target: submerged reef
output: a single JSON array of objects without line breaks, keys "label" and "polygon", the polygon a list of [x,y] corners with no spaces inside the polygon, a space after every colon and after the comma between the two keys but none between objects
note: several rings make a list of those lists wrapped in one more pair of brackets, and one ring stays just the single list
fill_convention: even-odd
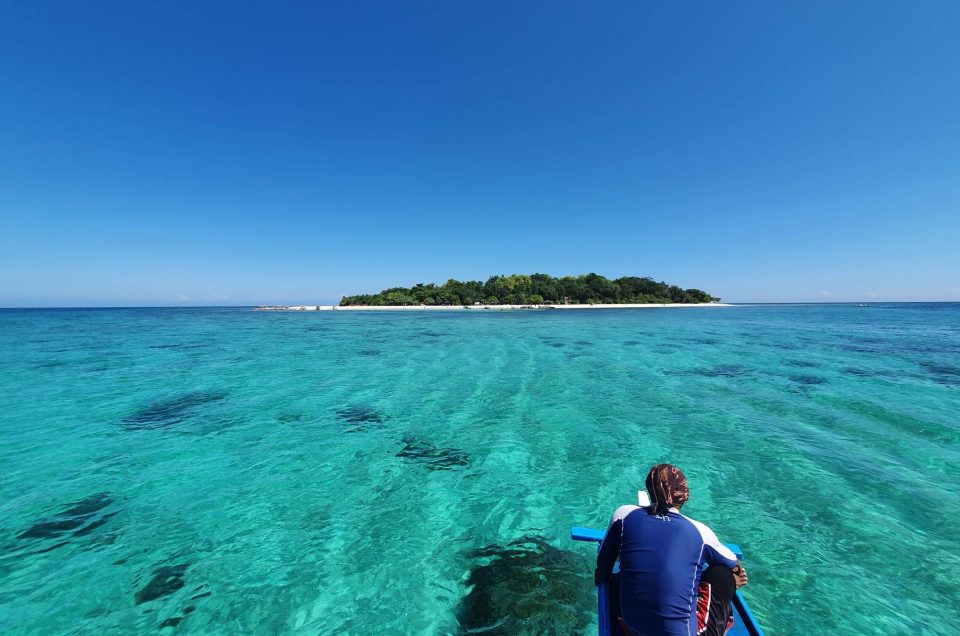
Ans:
[{"label": "submerged reef", "polygon": [[787,377],[790,381],[803,386],[812,386],[827,383],[827,380],[818,376],[806,374],[794,374]]},{"label": "submerged reef", "polygon": [[381,414],[372,408],[360,405],[356,405],[340,409],[337,413],[338,418],[350,425],[346,428],[347,432],[356,432],[379,428],[383,428],[384,424],[389,418]]},{"label": "submerged reef", "polygon": [[[65,509],[51,517],[40,519],[18,535],[19,539],[57,539],[69,534],[67,538],[84,536],[106,523],[116,512],[102,514],[105,509],[113,503],[113,499],[106,493],[101,493],[84,498],[69,505]],[[66,545],[67,541],[63,541],[43,551],[48,551]]]},{"label": "submerged reef", "polygon": [[415,336],[421,338],[439,338],[451,335],[452,334],[429,330],[416,333]]},{"label": "submerged reef", "polygon": [[720,339],[716,338],[706,337],[692,337],[683,339],[684,342],[695,344],[715,345],[721,343]]},{"label": "submerged reef", "polygon": [[554,547],[538,537],[525,537],[503,546],[493,545],[475,550],[469,554],[474,562],[466,581],[470,589],[458,604],[456,615],[462,634],[520,635],[580,633],[589,623],[596,604],[591,577],[593,567],[590,560],[576,553]]},{"label": "submerged reef", "polygon": [[395,455],[398,457],[419,462],[425,465],[428,470],[450,470],[469,464],[470,458],[469,454],[459,449],[447,447],[438,447],[428,442],[412,437],[403,438],[404,448]]},{"label": "submerged reef", "polygon": [[947,386],[960,386],[960,367],[934,362],[921,362],[920,364],[929,374],[935,382]]},{"label": "submerged reef", "polygon": [[188,418],[193,410],[205,404],[222,400],[227,396],[220,392],[189,392],[173,398],[152,403],[140,409],[123,419],[123,423],[126,428],[134,430],[162,428],[172,426],[182,422]]},{"label": "submerged reef", "polygon": [[135,603],[139,605],[172,594],[185,586],[184,575],[191,564],[183,562],[182,564],[162,566],[156,569],[147,584],[135,593]]},{"label": "submerged reef", "polygon": [[860,377],[872,377],[877,376],[882,374],[877,371],[866,369],[859,367],[845,367],[841,369],[843,373]]},{"label": "submerged reef", "polygon": [[162,629],[166,627],[175,627],[188,617],[186,616],[196,611],[196,606],[191,605],[185,607],[182,611],[184,615],[182,616],[173,616],[161,622],[158,627]]},{"label": "submerged reef", "polygon": [[148,349],[163,350],[184,350],[208,348],[208,344],[201,342],[195,342],[191,343],[179,343],[161,344],[149,346]]},{"label": "submerged reef", "polygon": [[690,369],[669,369],[664,371],[665,375],[676,376],[690,376],[713,377],[739,377],[747,374],[748,370],[741,365],[733,364],[721,364],[708,367],[702,367]]},{"label": "submerged reef", "polygon": [[[134,594],[135,605],[141,605],[155,600],[173,595],[186,586],[186,574],[192,564],[188,562],[182,562],[169,565],[163,565],[155,568],[146,584]],[[171,615],[159,623],[158,628],[176,627],[198,608],[195,601],[212,595],[205,583],[193,588],[186,606],[182,607],[179,615]],[[165,605],[166,612],[171,610]]]},{"label": "submerged reef", "polygon": [[819,363],[814,361],[799,359],[787,359],[783,361],[783,365],[799,368],[818,368],[823,366]]}]

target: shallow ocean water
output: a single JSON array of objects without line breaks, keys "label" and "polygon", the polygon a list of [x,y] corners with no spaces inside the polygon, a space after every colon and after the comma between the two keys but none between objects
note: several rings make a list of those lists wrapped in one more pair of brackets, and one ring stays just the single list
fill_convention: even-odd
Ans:
[{"label": "shallow ocean water", "polygon": [[768,634],[952,634],[960,621],[956,579],[960,570],[960,304],[888,304],[639,310],[433,313],[259,312],[240,309],[3,310],[0,319],[0,632],[18,634],[102,633],[430,633],[575,634],[595,631],[591,546],[569,541],[570,525],[604,526],[616,506],[632,502],[650,464],[667,460],[685,469],[693,494],[685,512],[743,548],[751,581],[744,593]]}]

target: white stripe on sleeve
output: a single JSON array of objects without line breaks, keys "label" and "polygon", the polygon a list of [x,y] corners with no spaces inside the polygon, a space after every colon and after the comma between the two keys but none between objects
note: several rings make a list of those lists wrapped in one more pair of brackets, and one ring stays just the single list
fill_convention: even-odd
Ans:
[{"label": "white stripe on sleeve", "polygon": [[639,507],[635,505],[624,505],[616,509],[608,525],[608,530],[616,521],[621,520],[621,521],[629,514],[635,510],[637,510]]},{"label": "white stripe on sleeve", "polygon": [[713,531],[709,527],[702,523],[688,517],[684,516],[684,518],[691,522],[698,530],[705,545],[711,547],[723,557],[735,563],[738,560],[731,550],[721,543]]}]

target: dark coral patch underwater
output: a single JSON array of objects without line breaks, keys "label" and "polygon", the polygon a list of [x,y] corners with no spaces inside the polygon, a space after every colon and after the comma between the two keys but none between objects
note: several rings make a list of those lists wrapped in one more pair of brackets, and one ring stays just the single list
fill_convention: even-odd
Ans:
[{"label": "dark coral patch underwater", "polygon": [[828,383],[825,379],[817,376],[806,374],[795,374],[789,376],[789,380],[794,383],[806,386],[811,386]]},{"label": "dark coral patch underwater", "polygon": [[594,570],[590,560],[576,553],[557,548],[537,537],[525,537],[503,546],[493,545],[472,551],[469,555],[473,563],[466,581],[469,591],[458,604],[456,615],[462,634],[519,635],[581,633],[589,624],[596,606],[590,574]]},{"label": "dark coral patch underwater", "polygon": [[689,343],[710,345],[719,344],[720,340],[716,338],[704,337],[693,337],[691,338],[686,338],[684,341]]},{"label": "dark coral patch underwater", "polygon": [[788,366],[800,368],[817,368],[823,365],[816,362],[808,360],[798,359],[786,359],[783,363]]},{"label": "dark coral patch underwater", "polygon": [[404,448],[395,455],[398,457],[418,462],[424,464],[428,470],[449,470],[468,465],[470,460],[469,454],[459,449],[447,447],[438,447],[428,442],[412,437],[407,437],[403,439]]},{"label": "dark coral patch underwater", "polygon": [[388,418],[370,407],[359,405],[354,405],[342,409],[337,412],[337,417],[351,426],[346,427],[347,432],[355,432],[378,428],[382,428]]},{"label": "dark coral patch underwater", "polygon": [[873,377],[881,374],[880,373],[866,369],[858,367],[845,367],[841,370],[846,374],[860,377]]},{"label": "dark coral patch underwater", "polygon": [[148,347],[149,349],[162,350],[185,350],[206,348],[210,345],[200,342],[196,343],[177,343],[153,345]]},{"label": "dark coral patch underwater", "polygon": [[185,586],[184,576],[190,565],[189,562],[175,565],[162,566],[156,569],[147,584],[135,593],[135,603],[139,605],[172,594]]},{"label": "dark coral patch underwater", "polygon": [[141,408],[123,419],[123,423],[126,428],[132,430],[164,428],[178,424],[191,417],[196,409],[206,404],[223,400],[227,394],[220,392],[198,392],[185,393],[170,399],[158,401]]},{"label": "dark coral patch underwater", "polygon": [[739,377],[747,375],[748,371],[744,366],[735,364],[721,364],[708,367],[702,367],[690,369],[668,369],[663,372],[667,375],[684,377],[684,376],[719,377]]},{"label": "dark coral patch underwater", "polygon": [[451,335],[450,333],[444,333],[435,331],[427,330],[414,334],[418,337],[423,338],[439,338]]},{"label": "dark coral patch underwater", "polygon": [[921,366],[928,372],[935,382],[948,386],[960,386],[960,367],[941,363],[929,362],[922,362]]},{"label": "dark coral patch underwater", "polygon": [[104,524],[117,513],[101,514],[103,510],[113,503],[113,499],[106,493],[100,493],[75,502],[54,516],[38,520],[17,536],[22,539],[48,539],[59,538],[68,534],[73,537],[85,536]]}]

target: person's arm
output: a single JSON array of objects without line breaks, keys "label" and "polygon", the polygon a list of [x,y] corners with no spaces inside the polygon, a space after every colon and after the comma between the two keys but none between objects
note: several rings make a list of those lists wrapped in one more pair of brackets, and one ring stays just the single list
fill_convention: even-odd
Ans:
[{"label": "person's arm", "polygon": [[703,557],[704,561],[711,565],[724,565],[732,570],[738,567],[738,562],[736,557],[731,550],[721,543],[713,531],[705,525],[688,517],[685,517],[696,526],[699,531],[704,544]]},{"label": "person's arm", "polygon": [[622,538],[622,526],[624,517],[638,507],[634,506],[622,506],[616,510],[612,517],[606,534],[599,549],[597,559],[597,566],[595,572],[595,584],[597,585],[609,579],[616,561],[619,555]]}]

